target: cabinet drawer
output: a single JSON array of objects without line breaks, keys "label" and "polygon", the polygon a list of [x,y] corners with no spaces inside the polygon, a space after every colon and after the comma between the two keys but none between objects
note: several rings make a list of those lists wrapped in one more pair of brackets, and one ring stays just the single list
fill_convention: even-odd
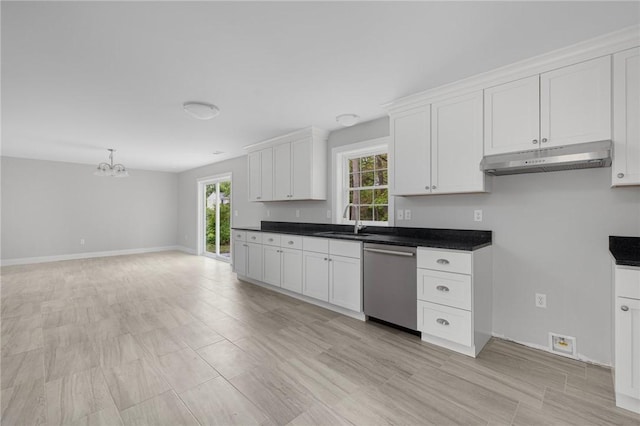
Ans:
[{"label": "cabinet drawer", "polygon": [[418,269],[418,285],[417,296],[419,300],[436,303],[466,310],[471,310],[471,277],[466,275],[435,271],[424,269]]},{"label": "cabinet drawer", "polygon": [[233,238],[234,241],[246,241],[246,231],[234,230],[232,230]]},{"label": "cabinet drawer", "polygon": [[352,242],[336,240],[329,240],[329,253],[332,255],[342,256],[361,259],[362,251],[361,243],[357,242]]},{"label": "cabinet drawer", "polygon": [[616,267],[615,270],[615,275],[616,295],[619,297],[624,297],[634,299],[640,299],[640,269],[631,269]]},{"label": "cabinet drawer", "polygon": [[308,251],[328,254],[329,250],[329,240],[325,238],[307,237],[303,237],[303,250]]},{"label": "cabinet drawer", "polygon": [[439,250],[419,247],[417,251],[417,267],[448,272],[471,274],[472,267],[471,256],[472,256],[470,252],[466,252]]},{"label": "cabinet drawer", "polygon": [[419,331],[466,346],[472,346],[472,334],[471,313],[468,311],[440,305],[422,301],[418,301],[418,327]]},{"label": "cabinet drawer", "polygon": [[281,235],[277,234],[267,233],[262,233],[262,243],[266,245],[274,246],[278,246],[279,247],[281,243]]},{"label": "cabinet drawer", "polygon": [[303,244],[302,243],[303,239],[301,236],[291,235],[287,235],[283,234],[282,236],[281,234],[281,247],[301,250],[303,248]]},{"label": "cabinet drawer", "polygon": [[247,234],[246,241],[249,242],[254,243],[258,243],[256,244],[262,243],[262,233],[260,232],[252,232],[248,231]]}]

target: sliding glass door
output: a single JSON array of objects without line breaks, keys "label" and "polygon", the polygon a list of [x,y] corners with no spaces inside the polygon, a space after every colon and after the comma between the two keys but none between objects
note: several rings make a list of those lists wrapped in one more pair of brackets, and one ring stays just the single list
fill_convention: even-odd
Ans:
[{"label": "sliding glass door", "polygon": [[203,205],[204,209],[203,219],[204,218],[203,234],[204,242],[204,254],[208,256],[223,260],[230,261],[231,212],[231,182],[230,177],[226,177],[204,182],[203,181],[204,201]]}]

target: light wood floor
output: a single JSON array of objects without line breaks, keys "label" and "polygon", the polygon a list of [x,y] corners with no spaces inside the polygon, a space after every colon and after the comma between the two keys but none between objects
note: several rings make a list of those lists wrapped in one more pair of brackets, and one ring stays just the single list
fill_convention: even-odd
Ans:
[{"label": "light wood floor", "polygon": [[160,253],[2,268],[2,346],[1,383],[2,425],[69,424],[86,425],[271,424],[312,425],[356,424],[360,425],[543,424],[640,424],[640,417],[614,407],[611,370],[558,357],[499,340],[492,340],[476,360],[423,343],[418,338],[377,324],[364,323],[237,280],[227,264],[174,252]]}]

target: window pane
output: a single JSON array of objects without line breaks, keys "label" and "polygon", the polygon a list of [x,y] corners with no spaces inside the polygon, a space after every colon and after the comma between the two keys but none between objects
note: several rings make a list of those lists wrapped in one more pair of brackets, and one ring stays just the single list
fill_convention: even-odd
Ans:
[{"label": "window pane", "polygon": [[366,157],[361,157],[360,160],[360,165],[361,171],[370,171],[374,170],[374,156],[370,156]]},{"label": "window pane", "polygon": [[360,191],[358,190],[350,190],[349,193],[349,203],[354,204],[360,204]]},{"label": "window pane", "polygon": [[361,186],[363,187],[374,186],[374,178],[375,172],[371,171],[367,171],[369,172],[362,172],[361,175]]},{"label": "window pane", "polygon": [[373,190],[361,190],[360,193],[360,203],[358,204],[373,204],[373,200],[374,192]]},{"label": "window pane", "polygon": [[360,220],[363,221],[369,221],[373,220],[373,206],[361,206],[360,209]]},{"label": "window pane", "polygon": [[388,173],[386,169],[384,170],[378,170],[374,172],[374,185],[376,186],[387,185],[388,183]]},{"label": "window pane", "polygon": [[386,189],[375,189],[374,192],[374,200],[373,204],[380,205],[380,204],[384,204],[384,205],[388,204],[388,189],[384,188]]},{"label": "window pane", "polygon": [[360,171],[360,166],[359,168],[360,162],[358,158],[354,158],[356,159],[351,159],[347,162],[349,162],[349,172],[351,173]]},{"label": "window pane", "polygon": [[361,184],[361,174],[359,173],[351,173],[349,177],[349,185],[351,188],[363,186]]},{"label": "window pane", "polygon": [[375,156],[375,169],[378,170],[382,169],[386,169],[388,168],[387,163],[387,155],[386,153],[384,154],[380,154]]},{"label": "window pane", "polygon": [[381,206],[382,205],[377,205],[375,206],[374,207],[374,220],[379,221],[388,221],[388,207],[387,205]]}]

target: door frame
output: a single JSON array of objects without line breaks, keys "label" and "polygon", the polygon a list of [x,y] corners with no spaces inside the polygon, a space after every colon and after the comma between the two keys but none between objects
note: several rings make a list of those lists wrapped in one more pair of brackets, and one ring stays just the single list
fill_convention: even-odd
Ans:
[{"label": "door frame", "polygon": [[206,217],[204,213],[204,208],[206,201],[204,195],[204,190],[206,185],[226,181],[231,181],[231,203],[230,226],[233,227],[233,219],[234,193],[232,176],[232,172],[228,172],[215,175],[204,177],[197,179],[197,250],[196,254],[200,256],[204,256],[227,262],[231,262],[231,247],[229,257],[213,255],[206,251],[206,244],[205,225]]}]

